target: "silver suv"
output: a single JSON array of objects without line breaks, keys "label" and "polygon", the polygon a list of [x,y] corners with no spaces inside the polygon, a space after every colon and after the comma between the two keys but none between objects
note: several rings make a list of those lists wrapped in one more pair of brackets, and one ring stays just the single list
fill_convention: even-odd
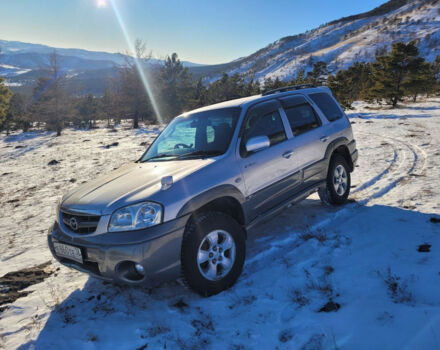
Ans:
[{"label": "silver suv", "polygon": [[55,223],[49,231],[48,242],[53,255],[63,264],[105,280],[134,285],[151,286],[180,276],[191,289],[203,295],[216,294],[229,287],[236,281],[242,270],[245,258],[247,231],[256,224],[278,213],[283,209],[317,191],[322,201],[334,205],[341,205],[346,201],[350,190],[350,176],[357,158],[356,145],[349,120],[326,87],[295,86],[271,91],[264,94],[217,104],[191,111],[174,118],[150,146],[140,159],[109,174],[79,187],[62,198]]}]

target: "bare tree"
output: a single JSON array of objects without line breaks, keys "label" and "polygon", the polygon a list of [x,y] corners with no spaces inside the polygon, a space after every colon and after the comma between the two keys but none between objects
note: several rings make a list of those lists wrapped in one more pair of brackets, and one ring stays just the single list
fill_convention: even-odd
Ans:
[{"label": "bare tree", "polygon": [[125,107],[124,109],[133,120],[133,128],[139,128],[139,119],[151,111],[149,99],[143,80],[146,75],[146,68],[148,63],[151,58],[151,52],[147,52],[146,45],[142,40],[138,39],[135,42],[134,51],[135,49],[134,56],[127,56],[126,64],[119,69],[119,73],[121,80],[122,103]]},{"label": "bare tree", "polygon": [[44,121],[48,130],[56,131],[58,137],[60,136],[68,113],[71,112],[71,106],[70,101],[65,90],[65,76],[60,69],[59,57],[55,50],[49,57],[49,64],[44,75],[38,79],[37,84],[34,90],[34,101],[31,110],[35,119]]}]

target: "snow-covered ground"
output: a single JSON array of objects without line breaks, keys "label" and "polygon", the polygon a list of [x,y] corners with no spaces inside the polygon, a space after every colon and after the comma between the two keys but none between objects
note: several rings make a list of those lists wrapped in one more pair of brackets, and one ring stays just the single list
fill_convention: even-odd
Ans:
[{"label": "snow-covered ground", "polygon": [[[149,290],[114,286],[61,266],[53,260],[46,246],[46,232],[53,220],[55,203],[63,193],[83,182],[138,158],[160,129],[152,127],[136,131],[120,127],[116,133],[103,128],[89,131],[66,130],[58,139],[49,133],[2,136],[0,142],[0,275],[51,262],[40,271],[43,281],[24,290],[32,293],[18,299],[0,312],[0,348],[11,349],[330,349],[440,349],[440,223],[435,222],[440,213],[440,98],[393,109],[384,108],[370,109],[358,102],[350,115],[360,154],[359,162],[352,179],[352,202],[340,208],[325,207],[314,195],[249,233],[247,258],[243,274],[236,285],[229,290],[211,298],[202,298],[190,292],[177,282]],[[7,294],[10,286],[0,286],[0,297]],[[54,165],[47,165],[52,160],[59,161]]]}]

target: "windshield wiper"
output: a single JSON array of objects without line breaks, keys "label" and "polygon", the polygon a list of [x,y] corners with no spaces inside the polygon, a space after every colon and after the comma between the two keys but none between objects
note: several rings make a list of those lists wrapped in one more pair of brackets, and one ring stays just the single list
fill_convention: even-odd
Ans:
[{"label": "windshield wiper", "polygon": [[159,154],[155,156],[153,156],[147,159],[140,161],[142,162],[146,162],[153,159],[157,159],[161,158],[172,157],[177,158],[177,156],[176,155],[161,153],[163,154]]},{"label": "windshield wiper", "polygon": [[188,157],[197,156],[208,157],[213,156],[220,155],[224,153],[224,151],[216,150],[206,151],[208,150],[198,150],[200,151],[196,151],[183,154],[178,156],[177,159],[180,159]]}]

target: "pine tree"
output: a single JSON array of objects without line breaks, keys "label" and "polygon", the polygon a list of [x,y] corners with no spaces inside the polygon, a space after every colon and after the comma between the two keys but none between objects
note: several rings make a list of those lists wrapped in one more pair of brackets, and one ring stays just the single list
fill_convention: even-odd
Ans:
[{"label": "pine tree", "polygon": [[24,131],[28,130],[30,126],[30,121],[28,113],[26,112],[25,105],[24,97],[18,93],[14,93],[11,98],[9,104],[5,119],[2,128],[6,130],[8,136],[12,126],[15,125],[16,128],[20,128]]},{"label": "pine tree", "polygon": [[[2,126],[5,120],[7,111],[9,104],[10,99],[12,95],[12,93],[6,85],[4,79],[0,77],[0,128],[4,127]],[[1,54],[1,48],[0,50],[0,56]]]},{"label": "pine tree", "polygon": [[353,101],[350,92],[351,89],[349,84],[350,78],[348,72],[343,70],[339,70],[335,75],[331,75],[328,77],[327,84],[332,91],[335,97],[341,105],[342,107],[346,108],[350,108]]},{"label": "pine tree", "polygon": [[187,68],[185,68],[178,57],[177,53],[173,53],[172,55],[167,57],[164,64],[161,68],[159,77],[161,89],[161,98],[162,102],[166,107],[164,111],[164,117],[169,119],[179,114],[187,107],[193,92],[193,84],[191,76]]},{"label": "pine tree", "polygon": [[325,80],[327,75],[328,75],[327,65],[324,61],[319,61],[313,64],[313,70],[307,73],[307,82],[312,84],[315,85],[320,85]]},{"label": "pine tree", "polygon": [[4,128],[3,127],[3,124],[5,121],[6,116],[9,105],[9,102],[11,98],[12,94],[12,93],[9,89],[4,83],[4,79],[0,77],[0,127]]},{"label": "pine tree", "polygon": [[197,82],[195,87],[193,91],[192,103],[194,108],[204,106],[208,103],[207,89],[204,85],[201,77]]},{"label": "pine tree", "polygon": [[403,84],[409,73],[415,71],[419,63],[418,58],[418,50],[414,41],[408,44],[400,43],[396,43],[392,45],[391,54],[377,57],[376,62],[372,63],[372,79],[374,83],[369,91],[370,96],[378,100],[385,99],[394,107],[395,107],[405,94],[404,84]]},{"label": "pine tree", "polygon": [[412,96],[413,102],[416,102],[418,94],[424,94],[428,95],[432,93],[435,89],[436,84],[436,80],[433,65],[425,61],[423,58],[419,57],[414,63],[413,68],[409,72],[404,82],[403,83],[403,87],[405,91],[405,95]]},{"label": "pine tree", "polygon": [[79,119],[80,124],[84,126],[85,123],[89,128],[96,127],[96,120],[99,115],[98,100],[91,94],[89,94],[79,99],[79,102],[77,108]]},{"label": "pine tree", "polygon": [[355,101],[364,97],[362,92],[369,87],[370,81],[370,69],[368,64],[357,62],[346,70],[339,70],[335,75],[331,75],[328,77],[327,84],[331,89],[337,99],[344,108],[351,108],[351,104]]},{"label": "pine tree", "polygon": [[306,77],[305,70],[304,68],[301,68],[296,75],[295,78],[293,78],[289,84],[292,85],[298,85],[305,84],[307,81]]},{"label": "pine tree", "polygon": [[433,63],[432,70],[433,68],[434,75],[436,82],[436,87],[434,88],[436,92],[440,92],[440,55],[437,55]]}]

